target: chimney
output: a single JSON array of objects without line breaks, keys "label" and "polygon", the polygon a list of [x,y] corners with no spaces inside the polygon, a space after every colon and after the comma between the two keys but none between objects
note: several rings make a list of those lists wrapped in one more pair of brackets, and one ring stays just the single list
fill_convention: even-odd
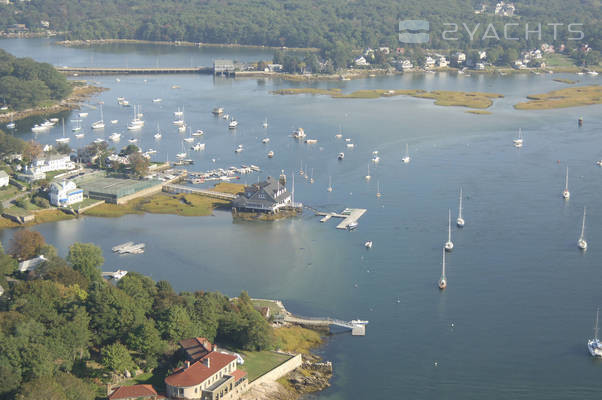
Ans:
[{"label": "chimney", "polygon": [[208,357],[203,360],[203,364],[208,368],[210,368],[210,358]]},{"label": "chimney", "polygon": [[190,361],[187,360],[186,363],[186,369],[190,367]]}]

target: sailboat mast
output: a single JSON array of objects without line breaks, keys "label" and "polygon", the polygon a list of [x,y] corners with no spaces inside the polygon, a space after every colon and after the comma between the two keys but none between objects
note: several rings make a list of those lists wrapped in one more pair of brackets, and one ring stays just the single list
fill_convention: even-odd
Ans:
[{"label": "sailboat mast", "polygon": [[459,210],[459,213],[458,218],[462,218],[462,186],[460,189]]},{"label": "sailboat mast", "polygon": [[568,190],[568,165],[566,169],[565,185],[565,190]]},{"label": "sailboat mast", "polygon": [[448,217],[448,242],[451,242],[451,209],[449,209],[448,212],[449,212]]},{"label": "sailboat mast", "polygon": [[65,136],[65,130],[64,117],[62,120],[62,129],[63,139]]},{"label": "sailboat mast", "polygon": [[599,307],[597,310],[595,326],[594,330],[595,338],[596,342],[598,339],[598,334],[599,328],[598,330],[599,313]]},{"label": "sailboat mast", "polygon": [[584,212],[582,220],[582,228],[580,238],[580,240],[583,240],[584,236],[585,223],[586,213],[586,209],[584,206]]},{"label": "sailboat mast", "polygon": [[442,269],[442,274],[441,279],[445,279],[446,278],[445,269],[446,265],[444,264],[446,263],[445,250],[443,250],[443,254]]}]

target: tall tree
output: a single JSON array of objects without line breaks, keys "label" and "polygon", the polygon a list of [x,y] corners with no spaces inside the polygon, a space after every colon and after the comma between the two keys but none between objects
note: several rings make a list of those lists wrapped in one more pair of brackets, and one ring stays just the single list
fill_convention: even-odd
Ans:
[{"label": "tall tree", "polygon": [[78,271],[90,281],[99,281],[101,278],[101,272],[99,267],[104,264],[104,259],[102,255],[102,250],[96,245],[89,243],[75,243],[70,246],[67,261],[72,265],[74,270]]}]

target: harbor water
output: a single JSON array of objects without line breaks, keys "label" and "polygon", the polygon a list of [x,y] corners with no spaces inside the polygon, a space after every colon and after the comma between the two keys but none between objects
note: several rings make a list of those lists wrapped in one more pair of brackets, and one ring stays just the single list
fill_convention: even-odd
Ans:
[{"label": "harbor water", "polygon": [[[289,310],[302,315],[369,320],[365,337],[352,337],[347,331],[332,335],[318,353],[335,364],[332,387],[311,397],[321,399],[481,399],[486,397],[524,399],[599,399],[602,363],[589,357],[585,342],[591,337],[596,306],[602,303],[602,206],[600,202],[602,171],[594,162],[602,158],[602,105],[543,111],[518,111],[512,107],[528,95],[568,87],[553,77],[578,78],[567,74],[463,75],[439,73],[378,77],[351,81],[293,82],[281,80],[215,78],[207,75],[86,76],[108,90],[92,98],[81,108],[90,114],[82,123],[85,138],[76,140],[70,130],[78,111],[64,114],[72,148],[121,131],[121,148],[134,136],[143,150],[154,149],[153,161],[174,160],[188,134],[177,133],[173,112],[180,107],[191,130],[204,129],[205,151],[189,153],[195,171],[254,164],[263,172],[241,176],[240,183],[250,183],[286,171],[289,187],[295,178],[295,200],[322,211],[339,212],[347,207],[368,209],[353,232],[336,230],[337,219],[323,223],[308,210],[299,218],[270,222],[236,222],[228,211],[215,211],[214,216],[194,218],[165,215],[132,215],[114,219],[89,217],[35,226],[63,256],[72,242],[94,242],[104,249],[105,271],[123,269],[147,274],[155,280],[169,280],[178,291],[217,290],[231,296],[246,290],[254,297],[281,299]],[[247,61],[271,58],[268,51],[133,45],[62,48],[45,39],[0,41],[0,46],[18,56],[29,56],[61,66],[171,66],[210,65],[215,57]],[[492,115],[469,115],[464,108],[435,106],[433,101],[402,96],[376,99],[338,99],[312,95],[284,96],[272,94],[272,90],[305,86],[353,91],[363,89],[408,89],[478,91],[504,94],[491,108]],[[463,189],[465,228],[452,227],[453,251],[446,257],[447,290],[436,288],[441,269],[441,249],[447,237],[448,208],[456,218],[460,185]],[[34,118],[18,123],[14,135],[52,145],[63,134],[60,127],[34,136],[30,130]],[[146,126],[136,133],[125,130],[134,110],[117,104],[117,96],[142,107]],[[111,247],[129,241],[147,244],[143,255],[116,255]],[[576,248],[584,205],[589,213],[585,233],[590,246],[585,253]],[[218,105],[240,122],[234,131],[210,112]],[[102,101],[105,121],[120,121],[96,133],[89,126],[99,118],[98,102]],[[318,143],[309,145],[289,137],[298,126]],[[561,196],[567,164],[571,198],[566,202]],[[525,145],[518,150],[511,143],[521,127]],[[578,84],[599,84],[599,78],[580,75]],[[0,236],[6,247],[14,231],[4,230]],[[340,132],[355,145],[352,149],[334,135]],[[407,142],[411,163],[401,164]],[[313,185],[299,173],[300,168],[314,177]],[[157,142],[153,137],[158,125],[164,136]],[[373,151],[379,151],[380,163],[371,163]],[[345,152],[345,160],[337,161],[338,152]],[[582,116],[585,124],[579,129],[576,121]],[[373,241],[373,249],[363,247],[367,240]],[[326,191],[331,176],[333,192]],[[241,144],[245,151],[233,152]]]}]

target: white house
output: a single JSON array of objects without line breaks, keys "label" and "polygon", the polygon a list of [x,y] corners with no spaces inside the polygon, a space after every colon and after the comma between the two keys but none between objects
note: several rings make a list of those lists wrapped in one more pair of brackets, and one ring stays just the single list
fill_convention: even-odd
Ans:
[{"label": "white house", "polygon": [[408,70],[414,67],[410,60],[404,60],[400,62],[401,68],[404,70]]},{"label": "white house", "polygon": [[452,60],[453,60],[455,64],[459,65],[463,64],[466,60],[466,54],[462,52],[457,52],[452,55]]},{"label": "white house", "polygon": [[368,66],[369,64],[365,58],[365,57],[362,56],[354,60],[355,65],[360,66]]},{"label": "white house", "polygon": [[0,171],[0,187],[3,187],[8,186],[9,182],[9,176],[4,170]]},{"label": "white house", "polygon": [[52,205],[57,206],[66,206],[77,203],[83,201],[83,190],[78,188],[73,181],[64,181],[60,183],[58,182],[53,182],[50,188],[50,201]]},{"label": "white house", "polygon": [[425,61],[425,67],[430,68],[435,66],[435,60],[430,56],[426,56]]},{"label": "white house", "polygon": [[62,170],[70,170],[75,168],[75,164],[71,160],[69,155],[57,154],[49,154],[44,156],[33,161],[30,166],[30,169],[36,172],[48,172]]},{"label": "white house", "polygon": [[20,262],[18,268],[20,272],[25,272],[36,269],[43,263],[48,260],[42,255],[39,256],[28,260],[27,260]]},{"label": "white house", "polygon": [[448,65],[448,61],[444,56],[440,56],[437,61],[437,65],[440,67],[447,67]]}]

